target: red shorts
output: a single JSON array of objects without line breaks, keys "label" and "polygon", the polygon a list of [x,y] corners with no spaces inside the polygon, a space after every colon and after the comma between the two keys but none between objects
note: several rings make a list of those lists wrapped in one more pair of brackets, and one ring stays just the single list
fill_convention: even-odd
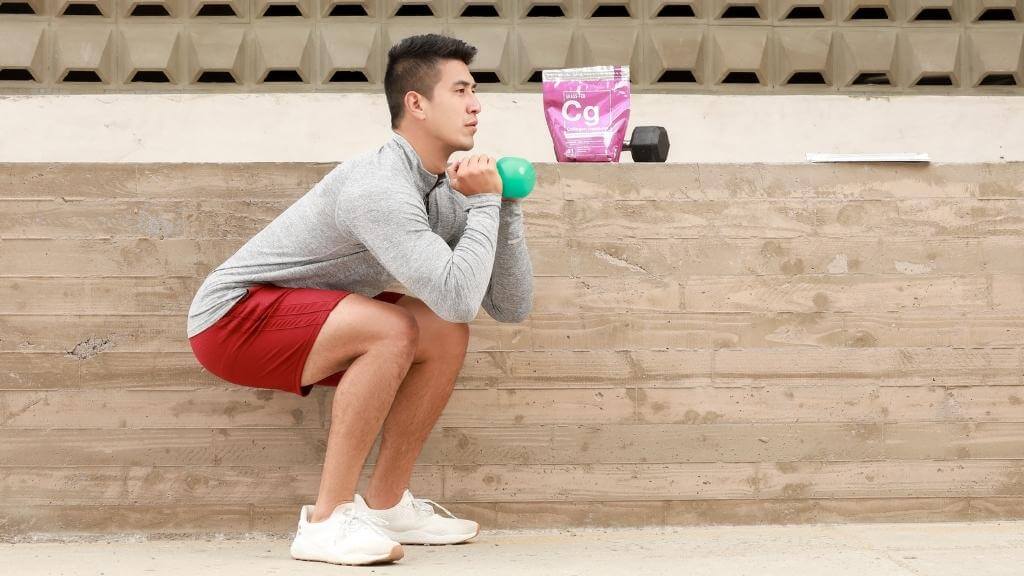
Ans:
[{"label": "red shorts", "polygon": [[[199,334],[189,339],[196,358],[209,372],[229,382],[250,387],[276,389],[307,396],[315,385],[336,386],[344,370],[311,385],[301,386],[301,377],[308,355],[324,323],[337,304],[351,293],[346,291],[305,288],[286,288],[268,284],[254,284],[242,299],[235,304],[225,316]],[[404,294],[393,292],[383,292],[373,299],[395,304]]]}]

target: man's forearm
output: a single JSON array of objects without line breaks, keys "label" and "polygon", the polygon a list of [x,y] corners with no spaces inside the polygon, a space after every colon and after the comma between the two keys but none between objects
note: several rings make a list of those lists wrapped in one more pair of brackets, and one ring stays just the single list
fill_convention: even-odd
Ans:
[{"label": "man's forearm", "polygon": [[520,322],[528,315],[532,307],[533,294],[532,267],[526,242],[521,202],[506,200],[501,205],[499,227],[495,257],[490,283],[483,304],[488,313],[496,320],[504,322]]}]

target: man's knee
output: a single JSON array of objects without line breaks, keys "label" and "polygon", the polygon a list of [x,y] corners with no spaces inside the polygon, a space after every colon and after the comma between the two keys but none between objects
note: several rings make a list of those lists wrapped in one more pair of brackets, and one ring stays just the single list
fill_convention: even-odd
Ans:
[{"label": "man's knee", "polygon": [[440,324],[433,331],[433,337],[429,339],[425,337],[421,342],[421,349],[425,348],[423,356],[461,365],[465,358],[470,338],[469,325],[464,323],[452,323],[439,319]]},{"label": "man's knee", "polygon": [[412,357],[419,346],[420,336],[420,327],[414,315],[405,309],[393,306],[388,309],[386,313],[382,314],[377,323],[375,332],[379,346],[383,346]]},{"label": "man's knee", "polygon": [[434,334],[436,339],[442,341],[446,348],[453,350],[457,350],[461,348],[464,351],[469,342],[470,330],[468,323],[456,323],[450,322],[441,318],[427,308],[432,325],[430,331]]},{"label": "man's knee", "polygon": [[402,303],[415,319],[419,328],[419,356],[421,360],[429,358],[445,358],[461,360],[465,355],[470,339],[470,328],[468,323],[453,323],[443,319],[435,313],[423,302],[414,298],[405,298]]},{"label": "man's knee", "polygon": [[468,345],[470,334],[469,324],[463,323],[447,323],[446,321],[445,332],[446,337],[450,339],[453,344],[461,343],[463,348]]}]

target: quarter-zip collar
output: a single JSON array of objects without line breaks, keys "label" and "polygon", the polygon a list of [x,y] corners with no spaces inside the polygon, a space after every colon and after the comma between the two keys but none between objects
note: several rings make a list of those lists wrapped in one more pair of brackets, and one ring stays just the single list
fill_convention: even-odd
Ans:
[{"label": "quarter-zip collar", "polygon": [[421,196],[424,197],[448,178],[446,172],[439,175],[434,174],[425,168],[420,157],[410,142],[400,134],[393,131],[391,140],[385,145],[391,150],[399,154],[411,174]]}]

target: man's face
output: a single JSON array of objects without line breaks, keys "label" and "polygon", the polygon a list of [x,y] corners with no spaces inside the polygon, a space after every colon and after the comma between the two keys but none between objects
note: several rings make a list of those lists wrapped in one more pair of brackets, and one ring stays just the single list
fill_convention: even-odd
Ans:
[{"label": "man's face", "polygon": [[468,67],[464,62],[457,60],[444,60],[439,64],[441,71],[441,79],[435,87],[432,99],[422,103],[427,114],[425,126],[428,132],[454,150],[466,151],[473,149],[477,118],[481,108],[475,93],[476,84],[473,80]]}]

